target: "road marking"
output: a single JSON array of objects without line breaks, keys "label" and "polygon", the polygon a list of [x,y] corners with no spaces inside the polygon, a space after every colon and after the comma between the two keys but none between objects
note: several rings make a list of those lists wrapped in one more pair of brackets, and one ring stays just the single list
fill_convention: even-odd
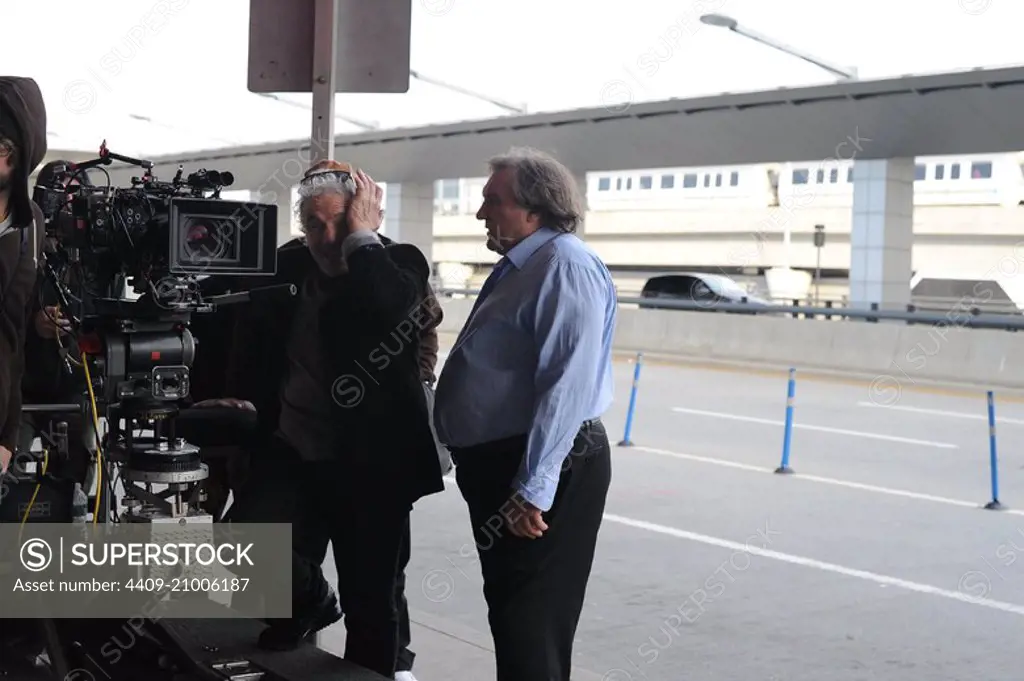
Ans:
[{"label": "road marking", "polygon": [[[973,414],[906,406],[896,405],[889,406],[876,404],[871,402],[858,402],[857,406],[861,407],[872,408],[889,409],[929,415],[987,421],[987,414]],[[996,422],[1017,425],[1024,425],[1024,420],[996,416]]]},{"label": "road marking", "polygon": [[[958,445],[947,443],[935,442],[923,440],[855,431],[851,430],[804,424],[793,423],[793,428],[874,439],[945,449],[959,449]],[[777,426],[785,426],[784,421],[780,421],[732,414],[674,407],[673,411],[683,413],[742,421]]]},{"label": "road marking", "polygon": [[648,522],[606,513],[603,518],[608,521],[639,529],[746,553],[782,562],[855,578],[886,586],[892,586],[919,593],[941,597],[991,609],[1024,616],[1024,606],[985,598],[974,597],[959,592],[858,569],[851,568],[796,555],[781,552]]},{"label": "road marking", "polygon": [[[983,505],[979,503],[911,491],[868,484],[821,476],[797,473],[785,477],[800,480],[814,482],[864,491],[961,507],[979,509]],[[742,470],[775,475],[773,468],[752,465],[728,460],[683,453],[639,445],[634,445],[631,449],[638,450],[665,457],[710,464]],[[1004,509],[998,513],[1013,515],[1024,516],[1024,510],[1012,509]]]}]

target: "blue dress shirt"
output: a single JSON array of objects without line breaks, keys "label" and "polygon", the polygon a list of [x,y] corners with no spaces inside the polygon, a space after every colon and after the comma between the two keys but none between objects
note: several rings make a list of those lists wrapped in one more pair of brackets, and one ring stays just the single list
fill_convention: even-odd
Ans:
[{"label": "blue dress shirt", "polygon": [[584,421],[601,416],[611,404],[613,392],[611,354],[617,307],[616,294],[610,273],[598,256],[577,236],[544,227],[514,246],[495,268],[446,361],[437,385],[434,418],[439,439],[452,448],[467,447],[526,433],[527,447],[514,488],[524,499],[545,512],[552,505],[563,464]]}]

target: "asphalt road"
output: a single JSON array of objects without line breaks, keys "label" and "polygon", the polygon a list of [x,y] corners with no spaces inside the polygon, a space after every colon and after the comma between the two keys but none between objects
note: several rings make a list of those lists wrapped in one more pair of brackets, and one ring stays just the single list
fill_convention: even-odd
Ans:
[{"label": "asphalt road", "polygon": [[[800,681],[1016,680],[1022,676],[1018,648],[1024,629],[1024,515],[1024,444],[1024,403],[996,403],[1003,512],[980,509],[991,497],[985,395],[957,396],[904,392],[893,405],[875,406],[868,386],[797,380],[790,465],[795,475],[774,475],[781,458],[786,400],[786,377],[651,364],[642,368],[631,446],[613,451],[613,481],[587,601],[578,632],[574,678],[589,681],[771,680]],[[419,679],[493,679],[489,634],[468,517],[456,487],[418,503],[413,518],[413,553],[406,589],[413,613]],[[622,438],[633,366],[616,364],[616,400],[605,419],[616,442]],[[340,651],[343,627],[326,632],[323,645]]]}]

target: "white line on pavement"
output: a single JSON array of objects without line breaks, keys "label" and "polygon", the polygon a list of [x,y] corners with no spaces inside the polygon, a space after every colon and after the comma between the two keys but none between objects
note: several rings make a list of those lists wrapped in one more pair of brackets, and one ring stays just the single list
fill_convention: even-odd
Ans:
[{"label": "white line on pavement", "polygon": [[[797,473],[785,477],[793,479],[832,485],[857,490],[962,507],[978,509],[982,504],[963,500],[922,493],[815,475]],[[695,455],[638,445],[634,445],[631,449],[676,459],[716,465],[724,467],[761,473],[774,474],[774,468],[757,466],[718,458]],[[1024,510],[1012,509],[1004,509],[998,513],[1013,515],[1024,516]]]},{"label": "white line on pavement", "polygon": [[[870,402],[858,402],[856,406],[868,408],[889,409],[900,411],[945,417],[958,418],[987,421],[988,417],[986,412],[982,409],[983,413],[975,414],[959,412],[955,412],[899,405],[893,405],[889,406],[877,404]],[[996,422],[1017,425],[1024,425],[1024,420],[996,416]]]},{"label": "white line on pavement", "polygon": [[781,552],[648,522],[606,513],[603,518],[608,521],[639,529],[746,553],[782,562],[855,578],[886,586],[898,587],[910,591],[955,600],[968,604],[1019,615],[1024,615],[1024,606],[985,598],[972,597],[966,594],[929,585],[795,555]]},{"label": "white line on pavement", "polygon": [[[916,439],[821,426],[793,423],[793,428],[834,434],[860,437],[945,449],[958,449],[958,445]],[[709,417],[728,419],[775,426],[785,426],[784,421],[779,421],[733,414],[675,407],[671,410],[676,412]]]}]

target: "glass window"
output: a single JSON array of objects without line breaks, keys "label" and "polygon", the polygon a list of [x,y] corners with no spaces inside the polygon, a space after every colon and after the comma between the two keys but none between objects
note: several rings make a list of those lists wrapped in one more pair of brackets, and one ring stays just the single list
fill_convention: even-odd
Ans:
[{"label": "glass window", "polygon": [[847,173],[847,177],[846,181],[851,184],[853,181],[854,170],[853,167],[849,167]]},{"label": "glass window", "polygon": [[697,175],[692,173],[683,175],[683,188],[695,188],[697,185]]},{"label": "glass window", "polygon": [[626,190],[631,190],[633,185],[632,181],[632,177],[626,179]]},{"label": "glass window", "polygon": [[824,170],[822,169],[818,169],[816,173],[816,183],[819,184],[823,184],[824,182]]},{"label": "glass window", "polygon": [[944,179],[945,164],[937,164],[934,168],[934,179],[940,180]]},{"label": "glass window", "polygon": [[992,163],[988,162],[974,162],[971,167],[971,179],[988,179],[992,177]]},{"label": "glass window", "polygon": [[923,164],[915,164],[915,181],[918,181],[926,179],[926,166]]},{"label": "glass window", "polygon": [[608,191],[610,188],[610,178],[606,177],[601,177],[598,181],[598,191]]},{"label": "glass window", "polygon": [[739,174],[736,170],[730,173],[730,186],[738,186],[739,182]]},{"label": "glass window", "polygon": [[644,175],[639,178],[639,185],[640,189],[644,190],[648,190],[652,188],[653,184],[652,176],[648,175]]},{"label": "glass window", "polygon": [[961,173],[960,172],[960,163],[954,163],[950,168],[950,178],[955,180],[960,178]]},{"label": "glass window", "polygon": [[706,188],[710,187],[711,179],[711,178],[710,174],[705,174],[703,178],[703,186]]},{"label": "glass window", "polygon": [[837,168],[830,169],[829,182],[832,184],[836,184],[838,181],[838,174],[839,172]]},{"label": "glass window", "polygon": [[670,189],[674,187],[675,176],[670,174],[666,174],[661,176],[661,180],[660,187],[663,189]]},{"label": "glass window", "polygon": [[792,174],[792,184],[807,184],[809,179],[809,171],[806,169],[795,169]]},{"label": "glass window", "polygon": [[715,186],[717,187],[721,187],[722,185],[722,175],[723,174],[719,173],[715,175]]}]

